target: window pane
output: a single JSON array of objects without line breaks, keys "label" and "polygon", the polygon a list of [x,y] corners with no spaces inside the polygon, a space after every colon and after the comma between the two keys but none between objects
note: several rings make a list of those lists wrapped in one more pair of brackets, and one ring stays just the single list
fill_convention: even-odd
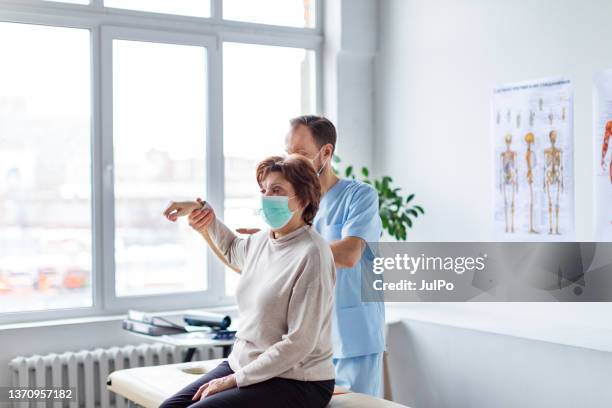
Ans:
[{"label": "window pane", "polygon": [[184,217],[176,224],[168,221],[161,215],[169,200],[193,200],[198,196],[205,198],[205,154],[206,132],[206,49],[202,47],[117,40],[113,43],[114,156],[115,168],[115,229],[116,291],[118,296],[167,293],[205,290],[207,286],[206,269],[206,248],[201,237],[189,227]]},{"label": "window pane", "polygon": [[315,26],[315,0],[223,0],[223,15],[225,19],[239,21],[275,25],[311,28]]},{"label": "window pane", "polygon": [[134,10],[151,12],[172,14],[199,17],[210,17],[210,0],[104,0],[104,5],[108,7],[120,8]]},{"label": "window pane", "polygon": [[[302,114],[315,112],[315,52],[302,49],[231,43],[225,43],[223,52],[224,56],[224,144],[225,166],[225,221],[232,227],[253,227],[262,228],[264,225],[257,213],[259,206],[259,188],[255,179],[255,167],[260,160],[274,154],[285,154],[285,137],[289,128],[289,119]],[[231,272],[226,278],[228,292],[233,293],[237,273]]]},{"label": "window pane", "polygon": [[88,30],[38,26],[22,24],[0,23],[0,38],[20,39],[16,41],[0,41],[0,53],[2,60],[0,67],[0,311],[8,312],[91,306],[92,302],[91,281],[92,276],[90,150],[90,39]]},{"label": "window pane", "polygon": [[90,4],[90,1],[88,0],[46,0],[44,1],[59,2],[65,3],[80,4]]}]

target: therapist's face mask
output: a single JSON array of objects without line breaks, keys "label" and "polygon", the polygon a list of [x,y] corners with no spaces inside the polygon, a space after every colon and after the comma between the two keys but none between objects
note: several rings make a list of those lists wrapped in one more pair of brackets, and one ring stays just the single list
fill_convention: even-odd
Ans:
[{"label": "therapist's face mask", "polygon": [[269,196],[261,195],[261,214],[264,221],[273,229],[281,229],[290,221],[294,213],[294,212],[289,209],[288,200],[296,196],[289,197],[285,196]]},{"label": "therapist's face mask", "polygon": [[[324,169],[326,164],[327,164],[327,160],[325,160],[321,165],[321,166],[317,172],[317,177],[319,177],[321,173],[322,173]],[[310,160],[313,165],[313,168],[315,165],[315,161],[317,157],[321,154],[322,150],[321,148],[317,154],[314,159],[310,159]]]}]

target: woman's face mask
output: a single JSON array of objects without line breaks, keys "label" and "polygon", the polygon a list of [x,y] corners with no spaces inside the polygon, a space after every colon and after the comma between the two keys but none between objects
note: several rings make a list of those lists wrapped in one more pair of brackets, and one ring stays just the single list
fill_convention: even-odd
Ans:
[{"label": "woman's face mask", "polygon": [[281,229],[290,221],[294,213],[294,211],[289,210],[288,201],[296,196],[289,197],[285,196],[269,196],[261,195],[261,214],[264,221],[273,229]]}]

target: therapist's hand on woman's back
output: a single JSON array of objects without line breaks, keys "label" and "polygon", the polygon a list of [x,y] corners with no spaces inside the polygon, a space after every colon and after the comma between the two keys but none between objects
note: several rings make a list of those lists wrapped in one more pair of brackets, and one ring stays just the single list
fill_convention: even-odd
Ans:
[{"label": "therapist's hand on woman's back", "polygon": [[260,229],[258,228],[239,228],[235,230],[241,234],[251,235],[256,233],[260,231]]}]

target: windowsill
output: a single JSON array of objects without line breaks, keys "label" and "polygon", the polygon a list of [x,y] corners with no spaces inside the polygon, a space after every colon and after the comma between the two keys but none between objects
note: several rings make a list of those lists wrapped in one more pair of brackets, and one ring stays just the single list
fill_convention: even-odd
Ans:
[{"label": "windowsill", "polygon": [[[404,303],[387,303],[386,308],[386,320],[388,324],[404,321],[414,321],[508,336],[606,352],[612,352],[612,303]],[[126,314],[85,317],[0,325],[0,332],[14,330],[60,326],[83,325],[124,320]],[[208,311],[236,315],[238,311],[236,304],[204,309]],[[180,316],[185,310],[156,312],[157,315],[168,317]]]},{"label": "windowsill", "polygon": [[504,335],[612,353],[612,303],[404,303],[388,303],[386,307],[387,323],[406,321],[415,321]]},{"label": "windowsill", "polygon": [[[0,331],[18,330],[23,329],[73,325],[93,324],[112,321],[120,321],[126,318],[126,314],[117,314],[119,315],[99,316],[93,316],[73,318],[48,320],[32,322],[16,323],[0,325]],[[225,305],[225,306],[205,308],[206,311],[232,314],[238,311],[236,305]],[[176,311],[160,312],[150,312],[156,315],[167,317],[178,316],[184,313],[186,310],[174,310]],[[189,310],[200,309],[205,310],[202,308],[194,308]]]}]

